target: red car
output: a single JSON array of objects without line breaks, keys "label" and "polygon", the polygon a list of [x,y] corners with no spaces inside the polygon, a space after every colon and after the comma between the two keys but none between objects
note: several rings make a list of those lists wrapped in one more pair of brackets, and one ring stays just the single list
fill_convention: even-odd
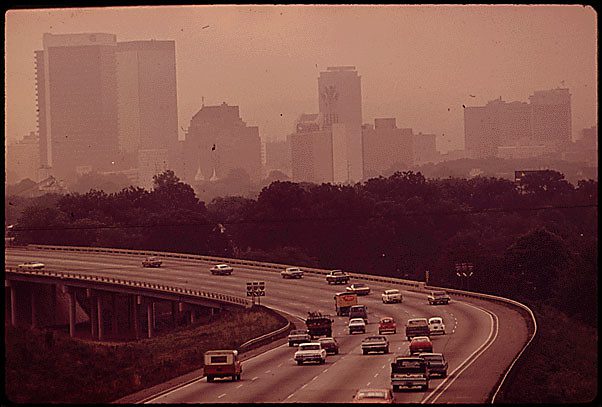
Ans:
[{"label": "red car", "polygon": [[391,317],[384,317],[380,319],[379,323],[379,327],[378,329],[379,335],[381,335],[386,332],[392,332],[394,335],[396,332],[396,325],[395,320]]},{"label": "red car", "polygon": [[433,348],[432,343],[429,337],[423,336],[419,336],[412,338],[409,347],[410,355],[417,353],[426,352],[433,353]]}]

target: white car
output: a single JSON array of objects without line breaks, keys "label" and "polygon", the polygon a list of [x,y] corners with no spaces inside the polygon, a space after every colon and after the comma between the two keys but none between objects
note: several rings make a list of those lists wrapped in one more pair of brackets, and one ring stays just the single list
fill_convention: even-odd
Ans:
[{"label": "white car", "polygon": [[153,256],[150,256],[148,257],[142,261],[142,267],[160,267],[162,263],[162,260],[158,258]]},{"label": "white car", "polygon": [[232,267],[226,264],[218,264],[210,268],[210,272],[213,274],[222,275],[229,275],[232,273],[233,269]]},{"label": "white car", "polygon": [[370,289],[366,284],[360,283],[356,283],[354,284],[349,285],[351,286],[346,287],[346,291],[349,292],[355,293],[358,295],[367,295],[370,293]]},{"label": "white car", "polygon": [[366,331],[366,323],[365,323],[363,318],[354,318],[350,319],[348,324],[349,334],[353,334],[354,332],[358,332],[365,333]]},{"label": "white car", "polygon": [[432,317],[428,319],[428,321],[429,331],[431,335],[436,334],[446,335],[445,334],[445,325],[441,317]]},{"label": "white car", "polygon": [[326,351],[322,346],[320,342],[310,342],[299,344],[299,348],[294,355],[294,359],[299,366],[305,362],[312,361],[317,362],[320,364],[324,364],[327,356]]},{"label": "white car", "polygon": [[403,298],[401,293],[400,290],[396,289],[388,289],[390,290],[385,290],[381,296],[382,298],[382,302],[385,303],[401,303]]},{"label": "white car", "polygon": [[45,264],[44,263],[36,262],[26,262],[19,264],[16,269],[23,270],[40,270],[45,268]]},{"label": "white car", "polygon": [[298,267],[289,267],[284,270],[281,273],[282,278],[303,278],[303,271]]}]

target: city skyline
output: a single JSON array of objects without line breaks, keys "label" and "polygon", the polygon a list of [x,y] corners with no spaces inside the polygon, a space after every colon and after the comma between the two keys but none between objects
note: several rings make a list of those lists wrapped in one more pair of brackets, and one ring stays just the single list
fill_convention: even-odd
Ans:
[{"label": "city skyline", "polygon": [[597,82],[596,71],[597,29],[594,10],[589,7],[569,6],[265,6],[178,6],[32,10],[9,10],[5,16],[6,105],[5,142],[17,141],[35,129],[34,51],[41,48],[42,35],[47,32],[56,34],[103,32],[117,35],[117,41],[175,40],[178,95],[178,128],[184,128],[203,103],[215,106],[222,102],[241,107],[241,116],[258,127],[262,141],[281,140],[291,133],[300,114],[318,111],[315,83],[321,71],[329,66],[354,65],[362,77],[363,124],[381,117],[395,117],[398,125],[438,136],[437,148],[443,152],[464,147],[463,106],[480,106],[500,96],[506,101],[525,101],[533,91],[561,87],[570,88],[573,102],[573,137],[582,129],[597,124]]}]

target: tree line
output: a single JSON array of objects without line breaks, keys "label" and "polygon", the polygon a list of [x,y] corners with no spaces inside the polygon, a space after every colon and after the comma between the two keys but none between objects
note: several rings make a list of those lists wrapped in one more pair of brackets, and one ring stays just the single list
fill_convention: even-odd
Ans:
[{"label": "tree line", "polygon": [[[527,174],[519,183],[492,177],[427,179],[419,172],[406,171],[352,185],[314,184],[276,181],[263,188],[256,199],[237,197],[219,197],[206,204],[197,198],[193,189],[169,170],[156,176],[152,191],[131,187],[112,193],[97,190],[54,197],[43,202],[39,200],[22,211],[13,230],[17,243],[91,246],[168,251],[277,262],[302,266],[339,269],[355,272],[424,281],[428,269],[430,285],[462,288],[509,297],[523,302],[543,301],[562,310],[571,316],[593,325],[597,323],[597,181],[582,180],[573,186],[561,173],[551,170]],[[471,278],[457,277],[457,263],[470,263],[474,266]]]}]

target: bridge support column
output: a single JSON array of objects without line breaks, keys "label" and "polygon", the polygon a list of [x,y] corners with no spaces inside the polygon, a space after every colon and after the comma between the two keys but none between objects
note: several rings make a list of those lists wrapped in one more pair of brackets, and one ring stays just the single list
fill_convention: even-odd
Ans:
[{"label": "bridge support column", "polygon": [[139,318],[138,307],[141,303],[141,296],[137,295],[133,296],[133,321],[134,335],[137,341],[140,337],[140,323]]},{"label": "bridge support column", "polygon": [[68,291],[69,305],[69,333],[72,338],[75,336],[76,306],[75,294],[73,289],[69,289]]},{"label": "bridge support column", "polygon": [[116,295],[115,293],[111,293],[111,335],[116,336],[117,334],[117,327],[118,323],[117,318],[117,306]]},{"label": "bridge support column", "polygon": [[98,328],[98,340],[103,340],[104,338],[104,333],[103,320],[102,313],[103,315],[102,299],[101,295],[98,295],[96,299],[96,305]]},{"label": "bridge support column", "polygon": [[92,339],[97,339],[98,337],[98,319],[97,302],[97,298],[91,296],[90,301],[90,319],[91,333]]},{"label": "bridge support column", "polygon": [[147,305],[147,311],[148,333],[148,338],[152,338],[153,336],[154,326],[155,312],[154,301],[153,303],[151,299]]},{"label": "bridge support column", "polygon": [[177,319],[176,316],[178,311],[176,307],[176,303],[172,301],[171,304],[171,322],[172,328],[175,328]]},{"label": "bridge support column", "polygon": [[190,323],[193,324],[196,322],[196,308],[193,306],[191,306],[190,309]]},{"label": "bridge support column", "polygon": [[12,326],[16,326],[17,312],[17,302],[16,291],[16,287],[11,282],[10,287],[10,293],[11,315],[11,324]]},{"label": "bridge support column", "polygon": [[31,326],[32,328],[36,328],[38,324],[37,323],[37,307],[36,309],[37,304],[37,300],[35,290],[33,285],[31,288]]}]

